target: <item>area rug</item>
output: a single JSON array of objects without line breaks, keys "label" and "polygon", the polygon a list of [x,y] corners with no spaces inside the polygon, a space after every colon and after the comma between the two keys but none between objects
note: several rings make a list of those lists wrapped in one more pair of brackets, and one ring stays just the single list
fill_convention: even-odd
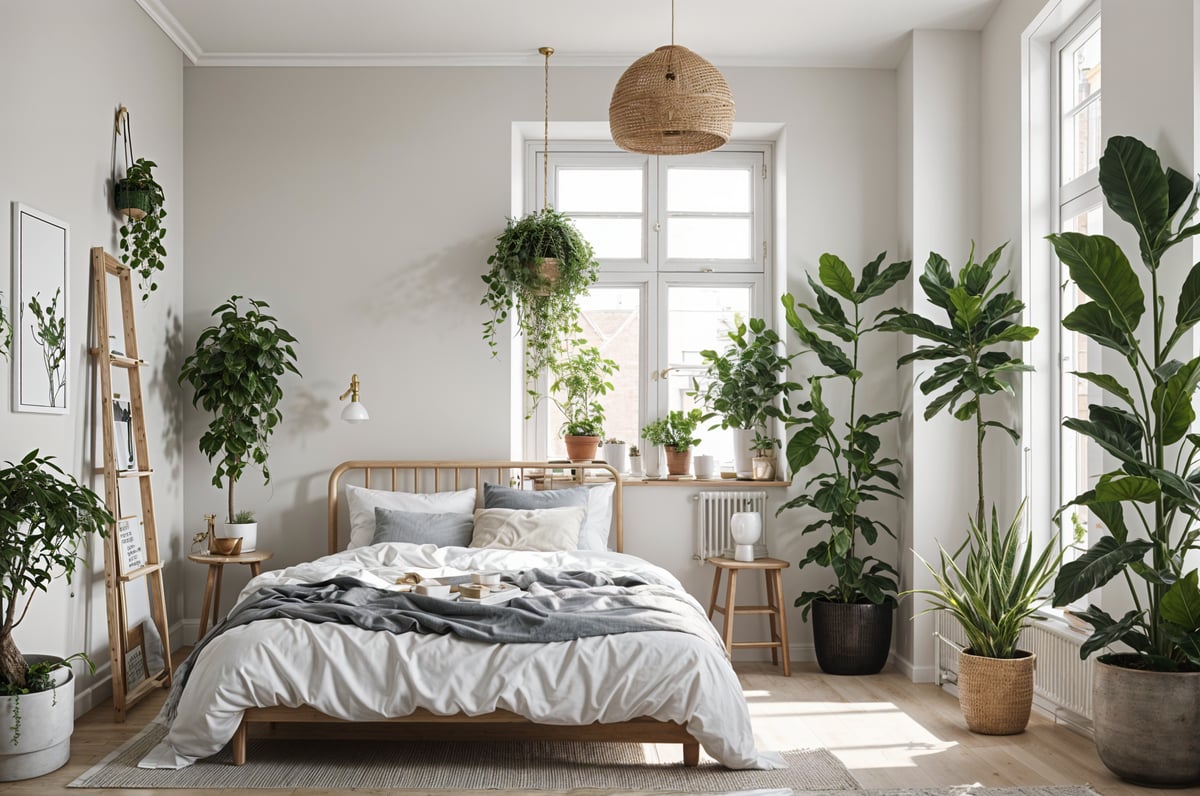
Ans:
[{"label": "area rug", "polygon": [[794,796],[1101,796],[1096,791],[1085,785],[1074,786],[983,787],[976,785],[964,785],[955,787],[903,789],[874,789],[854,791],[850,793],[826,790],[798,793]]},{"label": "area rug", "polygon": [[233,767],[229,750],[180,770],[142,770],[135,765],[165,734],[161,725],[153,724],[70,784],[71,788],[237,788],[390,788],[476,790],[497,789],[558,790],[585,788],[677,791],[707,793],[747,790],[840,791],[857,789],[857,784],[843,764],[826,749],[812,749],[783,752],[790,768],[771,771],[731,771],[705,758],[694,769],[678,764],[647,763],[641,744],[540,742],[500,743],[444,743],[380,741],[302,741],[262,738],[249,740],[247,765]]}]

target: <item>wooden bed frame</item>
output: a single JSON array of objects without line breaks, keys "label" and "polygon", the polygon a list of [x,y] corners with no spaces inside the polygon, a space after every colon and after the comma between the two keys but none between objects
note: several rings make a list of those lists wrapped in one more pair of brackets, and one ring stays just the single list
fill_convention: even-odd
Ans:
[{"label": "wooden bed frame", "polygon": [[[232,741],[234,765],[246,764],[249,727],[255,724],[292,724],[309,736],[321,735],[322,728],[361,729],[371,737],[471,740],[556,740],[682,744],[684,765],[698,765],[700,744],[681,724],[644,717],[617,723],[594,723],[582,726],[542,725],[506,710],[478,716],[460,714],[441,716],[420,708],[411,715],[378,722],[351,722],[323,714],[309,706],[248,708]],[[385,488],[371,473],[383,471],[390,491],[425,492],[457,491],[475,486],[478,502],[482,505],[484,481],[501,484],[532,482],[535,489],[561,488],[586,483],[614,482],[612,539],[618,552],[623,552],[622,484],[615,469],[604,463],[570,464],[512,461],[361,461],[343,462],[330,473],[328,497],[328,550],[331,554],[345,548],[339,541],[339,491],[344,475],[361,472],[363,487]]]}]

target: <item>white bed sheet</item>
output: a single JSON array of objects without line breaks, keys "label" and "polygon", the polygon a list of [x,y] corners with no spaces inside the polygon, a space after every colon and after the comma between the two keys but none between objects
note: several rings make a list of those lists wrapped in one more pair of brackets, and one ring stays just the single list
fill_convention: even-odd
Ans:
[{"label": "white bed sheet", "polygon": [[[232,738],[247,707],[309,705],[328,715],[360,722],[408,715],[420,707],[437,714],[482,715],[502,708],[543,724],[575,725],[623,721],[642,716],[683,723],[713,758],[732,769],[785,767],[779,754],[756,751],[748,710],[737,677],[725,658],[722,640],[714,628],[708,638],[671,631],[638,632],[552,643],[488,644],[450,636],[369,631],[353,626],[277,618],[228,630],[202,650],[190,676],[168,735],[139,765],[145,768],[181,768],[218,751]],[[253,578],[239,596],[240,601],[262,586],[318,581],[345,574],[375,586],[390,587],[407,571],[440,577],[472,571],[518,571],[537,567],[637,575],[646,582],[684,591],[671,573],[633,556],[601,550],[548,553],[387,543],[349,550]],[[697,611],[704,609],[688,596]]]}]

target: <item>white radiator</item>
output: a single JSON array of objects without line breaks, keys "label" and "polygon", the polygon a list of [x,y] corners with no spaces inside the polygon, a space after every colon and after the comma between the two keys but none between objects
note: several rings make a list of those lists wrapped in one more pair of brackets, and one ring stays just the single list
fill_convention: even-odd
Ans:
[{"label": "white radiator", "polygon": [[[1092,662],[1079,659],[1079,648],[1085,636],[1053,618],[1044,622],[1037,622],[1024,630],[1018,646],[1037,655],[1034,677],[1035,702],[1044,709],[1067,722],[1087,727],[1092,717]],[[937,644],[938,684],[944,679],[956,682],[958,667],[958,647],[966,646],[966,638],[958,622],[945,611],[936,611],[936,633],[944,641]]]},{"label": "white radiator", "polygon": [[730,533],[729,522],[731,515],[738,512],[757,512],[764,520],[764,536],[755,547],[755,557],[766,557],[765,526],[766,491],[732,491],[722,490],[700,492],[697,497],[698,506],[696,552],[693,558],[702,564],[710,557],[723,556],[732,556],[734,544]]}]

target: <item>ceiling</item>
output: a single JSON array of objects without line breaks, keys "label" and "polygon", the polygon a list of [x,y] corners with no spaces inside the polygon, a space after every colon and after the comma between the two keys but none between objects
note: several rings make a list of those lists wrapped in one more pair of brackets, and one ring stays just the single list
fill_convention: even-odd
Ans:
[{"label": "ceiling", "polygon": [[[633,58],[671,41],[670,0],[136,0],[196,66],[387,65],[540,65],[539,45],[555,47],[554,65],[627,65]],[[720,65],[894,68],[903,56],[908,33],[913,29],[980,30],[1001,0],[679,0],[676,7],[675,40]]]}]

